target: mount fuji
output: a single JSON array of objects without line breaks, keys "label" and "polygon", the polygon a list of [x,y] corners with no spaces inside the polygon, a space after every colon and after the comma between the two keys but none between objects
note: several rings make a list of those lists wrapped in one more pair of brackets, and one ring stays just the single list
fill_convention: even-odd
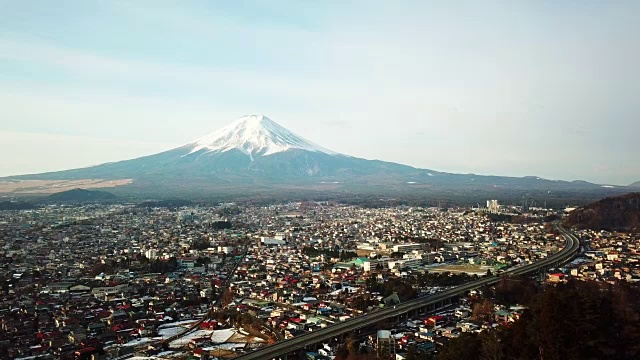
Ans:
[{"label": "mount fuji", "polygon": [[120,181],[118,188],[129,194],[142,194],[165,195],[169,193],[190,193],[195,196],[211,193],[238,193],[242,194],[280,190],[349,192],[382,194],[403,192],[410,193],[452,194],[469,193],[484,197],[506,192],[522,194],[536,192],[589,190],[612,191],[599,185],[583,182],[553,181],[531,176],[524,177],[485,176],[470,174],[452,174],[383,161],[358,158],[329,150],[290,131],[263,115],[248,115],[240,118],[221,129],[174,149],[144,157],[77,169],[46,173],[11,177],[10,181],[31,180],[87,180]]},{"label": "mount fuji", "polygon": [[347,177],[362,175],[384,174],[390,171],[406,173],[418,170],[409,166],[374,160],[360,159],[332,151],[314,143],[290,131],[263,115],[248,115],[240,118],[221,129],[174,149],[156,154],[133,159],[70,170],[32,175],[25,175],[17,178],[53,180],[74,179],[132,179],[136,181],[154,179],[159,180],[180,179],[216,183],[296,180],[304,180],[326,178],[333,181]]},{"label": "mount fuji", "polygon": [[242,117],[220,130],[205,136],[188,145],[192,147],[191,154],[205,149],[207,153],[217,153],[235,150],[240,150],[252,159],[254,155],[259,156],[265,156],[294,149],[336,155],[336,153],[311,142],[291,132],[263,115],[248,115]]}]

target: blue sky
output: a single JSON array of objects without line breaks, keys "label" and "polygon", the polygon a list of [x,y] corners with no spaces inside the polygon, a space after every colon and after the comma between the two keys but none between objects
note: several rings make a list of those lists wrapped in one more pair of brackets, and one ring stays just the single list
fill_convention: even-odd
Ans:
[{"label": "blue sky", "polygon": [[522,176],[535,175],[555,179],[583,179],[602,183],[625,184],[640,180],[640,163],[638,156],[640,73],[640,2],[613,1],[455,1],[325,1],[154,1],[0,1],[0,109],[0,176],[63,169],[140,156],[182,145],[249,113],[262,113],[302,136],[333,150],[361,157],[388,160],[441,171]]}]

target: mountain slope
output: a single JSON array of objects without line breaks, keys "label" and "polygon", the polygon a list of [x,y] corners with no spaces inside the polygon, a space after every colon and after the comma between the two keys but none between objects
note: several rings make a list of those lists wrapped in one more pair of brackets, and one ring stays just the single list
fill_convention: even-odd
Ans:
[{"label": "mountain slope", "polygon": [[471,174],[452,174],[383,161],[362,159],[334,152],[293,133],[263,115],[247,115],[219,130],[180,147],[153,155],[78,169],[13,177],[12,179],[62,180],[99,179],[113,180],[132,179],[132,184],[118,187],[132,189],[129,193],[139,195],[147,193],[185,192],[190,191],[196,194],[230,192],[245,194],[249,191],[269,192],[271,188],[347,192],[388,193],[395,191],[410,193],[417,192],[447,195],[473,194],[475,198],[491,197],[510,192],[512,199],[536,192],[541,203],[550,191],[591,191],[598,194],[619,194],[623,189],[610,189],[582,181],[571,182],[547,180],[536,177],[483,176]]},{"label": "mountain slope", "polygon": [[640,230],[640,193],[632,193],[621,196],[606,198],[596,202],[577,209],[571,212],[565,220],[565,225],[581,228],[587,228],[597,230],[623,231],[636,230]]},{"label": "mountain slope", "polygon": [[57,179],[98,178],[103,179],[124,178],[141,179],[150,177],[168,179],[203,179],[210,182],[221,182],[246,178],[260,178],[264,180],[279,180],[326,177],[340,177],[374,175],[387,172],[407,174],[418,170],[408,166],[381,161],[360,159],[337,153],[320,146],[293,133],[263,115],[246,115],[220,130],[178,148],[149,156],[90,167],[57,172],[22,176],[31,179]]}]

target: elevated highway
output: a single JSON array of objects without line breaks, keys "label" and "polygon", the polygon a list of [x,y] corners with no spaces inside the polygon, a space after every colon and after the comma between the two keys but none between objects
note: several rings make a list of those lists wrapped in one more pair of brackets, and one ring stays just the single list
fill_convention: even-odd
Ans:
[{"label": "elevated highway", "polygon": [[452,298],[463,294],[468,291],[497,283],[504,274],[513,275],[522,275],[535,272],[541,269],[560,266],[570,261],[578,252],[580,247],[579,240],[572,234],[560,226],[556,224],[557,228],[565,239],[565,247],[560,251],[534,263],[513,268],[498,276],[487,277],[431,296],[415,299],[386,309],[380,310],[329,326],[320,330],[304,334],[237,357],[236,360],[261,360],[279,358],[285,358],[287,354],[318,343],[367,326],[371,324],[413,312],[424,310],[437,304],[442,304]]}]

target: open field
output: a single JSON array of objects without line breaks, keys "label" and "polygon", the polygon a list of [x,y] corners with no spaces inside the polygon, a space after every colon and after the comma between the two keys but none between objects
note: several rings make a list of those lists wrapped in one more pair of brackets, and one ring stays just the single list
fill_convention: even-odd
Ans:
[{"label": "open field", "polygon": [[69,190],[77,188],[89,189],[102,188],[111,188],[132,183],[133,179],[106,180],[99,179],[82,179],[78,180],[0,180],[0,194],[50,194]]}]

